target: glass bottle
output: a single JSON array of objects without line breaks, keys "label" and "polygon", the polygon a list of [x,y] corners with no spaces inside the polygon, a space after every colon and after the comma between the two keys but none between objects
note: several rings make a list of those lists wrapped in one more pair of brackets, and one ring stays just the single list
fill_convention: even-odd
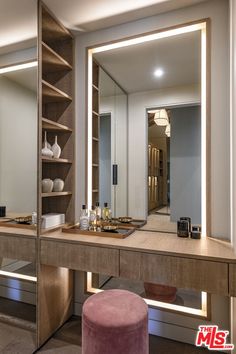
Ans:
[{"label": "glass bottle", "polygon": [[108,204],[109,203],[104,203],[104,206],[102,210],[102,219],[105,221],[110,221],[112,218],[111,210],[109,209]]},{"label": "glass bottle", "polygon": [[88,230],[89,228],[89,219],[88,212],[86,208],[86,205],[82,205],[82,207],[80,215],[80,229],[83,230]]},{"label": "glass bottle", "polygon": [[96,211],[94,206],[92,206],[92,207],[89,214],[89,221],[90,227],[88,228],[92,231],[96,231]]}]

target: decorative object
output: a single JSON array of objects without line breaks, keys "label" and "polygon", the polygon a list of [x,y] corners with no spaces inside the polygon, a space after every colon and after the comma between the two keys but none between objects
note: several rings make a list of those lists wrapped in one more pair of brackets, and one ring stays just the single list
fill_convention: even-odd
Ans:
[{"label": "decorative object", "polygon": [[53,157],[55,158],[59,158],[61,154],[61,149],[57,142],[57,136],[55,136],[55,142],[53,146],[52,147]]},{"label": "decorative object", "polygon": [[158,301],[162,301],[170,303],[173,303],[176,299],[177,288],[175,287],[159,284],[144,282],[145,294],[145,296],[149,299],[155,300]]},{"label": "decorative object", "polygon": [[165,132],[166,136],[169,137],[171,136],[171,127],[169,123],[166,127]]},{"label": "decorative object", "polygon": [[186,220],[180,220],[178,221],[177,222],[177,236],[180,237],[185,237],[185,238],[189,237],[189,222]]},{"label": "decorative object", "polygon": [[32,222],[32,217],[31,215],[29,216],[23,216],[17,217],[13,220],[16,222],[20,224],[31,224]]},{"label": "decorative object", "polygon": [[159,126],[167,126],[169,124],[169,120],[168,115],[166,109],[159,109],[161,110],[157,110],[154,117],[154,122]]},{"label": "decorative object", "polygon": [[51,150],[51,145],[47,140],[47,133],[45,130],[44,137],[44,147],[46,143],[46,147]]},{"label": "decorative object", "polygon": [[49,157],[50,159],[53,155],[53,153],[51,149],[51,145],[47,142],[47,134],[45,130],[44,142],[44,146],[42,150],[42,156]]},{"label": "decorative object", "polygon": [[196,239],[201,239],[201,226],[199,225],[194,225],[193,227],[192,225],[191,238]]},{"label": "decorative object", "polygon": [[42,182],[42,193],[51,193],[53,189],[53,181],[51,179],[47,178],[48,179],[43,179]]},{"label": "decorative object", "polygon": [[53,183],[53,192],[62,192],[64,188],[64,181],[61,179],[58,178],[54,180]]},{"label": "decorative object", "polygon": [[41,227],[44,229],[61,225],[65,223],[65,214],[53,213],[50,213],[42,215],[42,222]]},{"label": "decorative object", "polygon": [[6,215],[6,206],[0,206],[0,217],[5,217]]}]

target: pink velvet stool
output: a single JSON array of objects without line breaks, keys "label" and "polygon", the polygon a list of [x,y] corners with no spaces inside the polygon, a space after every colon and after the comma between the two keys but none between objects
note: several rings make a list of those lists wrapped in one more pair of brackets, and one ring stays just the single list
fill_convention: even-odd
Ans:
[{"label": "pink velvet stool", "polygon": [[148,342],[148,307],[142,298],[137,295],[125,290],[107,290],[94,295],[87,299],[83,306],[82,323],[82,354],[148,354],[149,349]]}]

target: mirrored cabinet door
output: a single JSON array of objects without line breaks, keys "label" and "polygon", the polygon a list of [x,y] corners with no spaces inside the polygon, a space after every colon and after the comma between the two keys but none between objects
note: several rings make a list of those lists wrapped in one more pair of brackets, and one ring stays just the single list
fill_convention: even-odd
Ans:
[{"label": "mirrored cabinet door", "polygon": [[[36,348],[36,302],[37,280],[36,270],[37,208],[37,55],[36,40],[23,41],[23,33],[19,30],[19,40],[17,44],[10,43],[10,39],[17,38],[10,32],[4,37],[9,39],[9,46],[0,46],[0,352],[13,353],[33,353]],[[28,24],[32,34],[36,38],[37,26],[37,7],[34,3],[30,13],[35,15],[30,19]]]}]

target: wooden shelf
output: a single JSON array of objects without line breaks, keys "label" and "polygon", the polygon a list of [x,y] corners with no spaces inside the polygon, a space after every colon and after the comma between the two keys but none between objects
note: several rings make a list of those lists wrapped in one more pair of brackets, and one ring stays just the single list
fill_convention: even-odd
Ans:
[{"label": "wooden shelf", "polygon": [[99,142],[99,139],[95,137],[92,137],[92,140],[98,142]]},{"label": "wooden shelf", "polygon": [[94,115],[98,117],[99,117],[99,113],[97,113],[97,112],[93,110],[92,112],[93,114]]},{"label": "wooden shelf", "polygon": [[94,167],[98,168],[99,166],[99,164],[94,163],[93,162],[92,167]]},{"label": "wooden shelf", "polygon": [[41,229],[41,235],[47,234],[49,232],[60,229],[64,227],[67,227],[71,225],[67,223],[63,223],[65,224],[62,224],[55,226],[43,229]]},{"label": "wooden shelf", "polygon": [[59,192],[43,193],[41,194],[42,198],[47,197],[58,197],[63,196],[72,195],[72,192],[64,191],[66,192]]},{"label": "wooden shelf", "polygon": [[43,40],[48,42],[52,41],[61,40],[59,41],[70,39],[74,38],[72,36],[72,35],[68,29],[64,27],[64,25],[59,22],[49,11],[48,9],[42,8],[42,34]]},{"label": "wooden shelf", "polygon": [[56,122],[48,119],[46,118],[42,118],[42,128],[46,130],[53,131],[62,132],[66,132],[71,133],[72,131],[73,130],[66,126]]},{"label": "wooden shelf", "polygon": [[92,192],[94,193],[98,193],[100,191],[97,189],[93,189]]},{"label": "wooden shelf", "polygon": [[62,91],[58,89],[54,86],[50,84],[44,80],[42,80],[42,94],[44,103],[57,102],[73,101],[72,100],[72,98],[68,95]]},{"label": "wooden shelf", "polygon": [[99,90],[99,88],[94,84],[92,84],[93,89],[97,90],[98,92]]},{"label": "wooden shelf", "polygon": [[73,162],[72,160],[61,158],[53,158],[42,156],[41,159],[42,157],[42,162],[45,163],[57,163],[55,164],[61,163],[66,164],[64,163],[68,164],[72,164]]},{"label": "wooden shelf", "polygon": [[42,42],[42,58],[43,72],[47,73],[48,72],[56,72],[61,71],[72,70],[72,66],[64,59],[44,42]]}]

